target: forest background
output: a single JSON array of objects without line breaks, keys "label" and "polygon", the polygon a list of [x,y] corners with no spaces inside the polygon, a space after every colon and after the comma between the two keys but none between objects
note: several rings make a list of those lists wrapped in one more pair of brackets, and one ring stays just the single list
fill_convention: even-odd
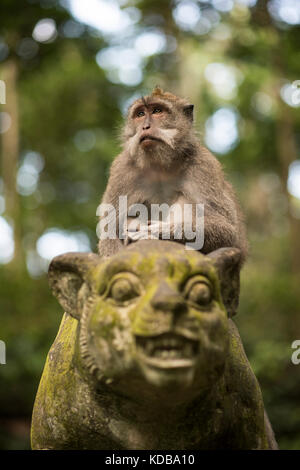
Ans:
[{"label": "forest background", "polygon": [[6,364],[0,364],[0,449],[28,449],[32,406],[47,353],[55,337],[62,315],[61,309],[49,290],[46,273],[50,261],[55,255],[68,251],[96,251],[96,210],[106,185],[110,164],[120,149],[118,134],[127,108],[135,98],[148,93],[157,84],[169,91],[187,97],[195,106],[197,130],[202,141],[220,160],[238,195],[245,214],[250,245],[250,257],[242,272],[240,308],[236,319],[249,360],[261,386],[266,407],[281,449],[300,449],[300,366],[291,361],[293,341],[300,340],[300,55],[300,2],[296,0],[129,0],[1,0],[0,13],[0,338],[6,344]]}]

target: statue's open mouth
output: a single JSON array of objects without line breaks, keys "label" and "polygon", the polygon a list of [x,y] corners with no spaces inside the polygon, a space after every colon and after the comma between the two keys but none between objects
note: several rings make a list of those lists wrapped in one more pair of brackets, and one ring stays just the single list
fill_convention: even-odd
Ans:
[{"label": "statue's open mouth", "polygon": [[146,337],[142,336],[136,336],[136,344],[138,352],[144,362],[155,367],[166,368],[172,368],[191,367],[194,363],[199,350],[199,342],[174,333],[164,333],[157,336]]}]

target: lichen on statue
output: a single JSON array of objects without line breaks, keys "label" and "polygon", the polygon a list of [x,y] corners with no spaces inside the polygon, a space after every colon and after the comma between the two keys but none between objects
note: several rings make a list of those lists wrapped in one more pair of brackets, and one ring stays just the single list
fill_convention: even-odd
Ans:
[{"label": "lichen on statue", "polygon": [[260,388],[247,359],[237,330],[232,319],[238,306],[240,251],[235,248],[222,248],[208,255],[186,249],[176,242],[143,240],[128,246],[111,258],[103,259],[94,254],[71,253],[57,257],[52,261],[49,271],[49,282],[65,312],[58,334],[48,356],[34,406],[32,425],[32,449],[262,449],[277,448],[272,431],[265,414]]}]

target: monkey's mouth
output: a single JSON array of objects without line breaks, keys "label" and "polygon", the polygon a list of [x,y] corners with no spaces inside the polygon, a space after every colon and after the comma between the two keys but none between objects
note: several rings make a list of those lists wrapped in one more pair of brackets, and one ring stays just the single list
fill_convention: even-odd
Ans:
[{"label": "monkey's mouth", "polygon": [[157,336],[146,337],[142,336],[136,336],[136,343],[137,351],[141,359],[148,365],[160,368],[176,368],[189,367],[193,366],[199,351],[199,341],[187,338],[181,335],[173,333],[164,333]]},{"label": "monkey's mouth", "polygon": [[156,141],[160,142],[161,140],[161,139],[154,137],[150,135],[145,135],[140,138],[140,143],[145,142],[151,142]]}]

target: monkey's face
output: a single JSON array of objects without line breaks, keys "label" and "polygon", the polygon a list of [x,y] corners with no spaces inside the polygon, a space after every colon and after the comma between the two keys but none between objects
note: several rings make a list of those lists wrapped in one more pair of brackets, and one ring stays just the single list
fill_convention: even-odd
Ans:
[{"label": "monkey's face", "polygon": [[130,109],[125,133],[126,145],[132,158],[136,158],[137,165],[144,167],[148,165],[157,164],[164,167],[170,166],[178,156],[178,150],[181,140],[186,138],[192,128],[192,112],[193,106],[185,104],[173,102],[151,95],[149,97],[138,99]]},{"label": "monkey's face", "polygon": [[132,118],[132,122],[137,134],[139,146],[146,151],[151,150],[161,143],[165,143],[174,149],[174,138],[177,133],[177,129],[175,128],[174,115],[169,107],[159,102],[154,102],[147,104],[146,102],[136,106],[133,111]]}]

